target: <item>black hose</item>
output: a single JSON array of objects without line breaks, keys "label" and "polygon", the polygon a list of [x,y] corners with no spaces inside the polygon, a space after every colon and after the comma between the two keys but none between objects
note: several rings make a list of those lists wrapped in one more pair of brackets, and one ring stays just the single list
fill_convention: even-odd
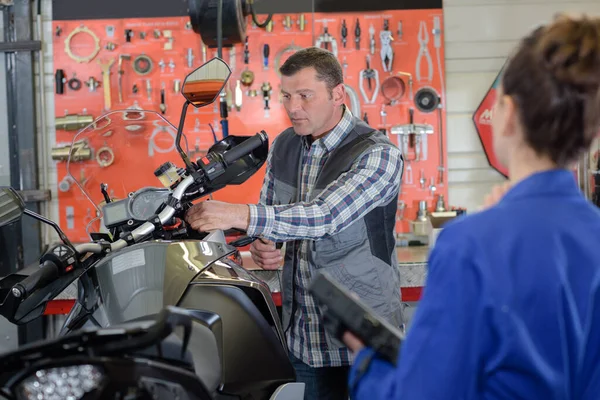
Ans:
[{"label": "black hose", "polygon": [[272,19],[273,14],[272,13],[267,16],[266,20],[262,23],[258,22],[258,20],[254,9],[253,2],[250,2],[250,7],[252,19],[255,25],[259,28],[264,28],[269,24]]}]

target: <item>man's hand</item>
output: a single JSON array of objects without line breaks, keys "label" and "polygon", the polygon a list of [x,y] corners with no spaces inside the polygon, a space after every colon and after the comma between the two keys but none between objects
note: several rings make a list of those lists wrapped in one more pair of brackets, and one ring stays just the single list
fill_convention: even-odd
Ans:
[{"label": "man's hand", "polygon": [[274,270],[278,269],[282,266],[283,258],[280,250],[276,249],[275,243],[264,239],[258,239],[253,242],[250,247],[250,250],[253,261],[260,267],[266,270]]},{"label": "man's hand", "polygon": [[365,345],[353,334],[348,331],[346,331],[343,336],[342,339],[343,341],[346,345],[352,352],[356,354],[357,353],[365,347]]},{"label": "man's hand", "polygon": [[491,192],[485,196],[484,200],[483,209],[486,209],[491,207],[498,203],[501,199],[511,187],[512,185],[510,181],[509,181],[502,184],[494,186]]},{"label": "man's hand", "polygon": [[208,201],[203,201],[193,206],[186,214],[186,221],[190,224],[193,229],[203,232],[215,230],[224,230],[234,228],[244,230],[248,230],[249,218],[249,206],[242,204],[233,204],[210,200]]}]

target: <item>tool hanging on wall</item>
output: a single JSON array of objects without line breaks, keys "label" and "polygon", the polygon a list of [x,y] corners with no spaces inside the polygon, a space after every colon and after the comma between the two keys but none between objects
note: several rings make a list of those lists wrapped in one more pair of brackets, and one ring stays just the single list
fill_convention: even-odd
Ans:
[{"label": "tool hanging on wall", "polygon": [[63,69],[57,69],[55,73],[55,77],[56,91],[55,89],[56,94],[64,94],[64,87],[66,82],[65,73]]},{"label": "tool hanging on wall", "polygon": [[231,47],[229,50],[229,61],[230,69],[233,71],[237,70],[236,69],[236,56],[237,56],[235,47]]},{"label": "tool hanging on wall", "polygon": [[58,117],[55,118],[55,130],[76,131],[82,129],[94,122],[94,118],[90,115],[69,114],[64,116]]},{"label": "tool hanging on wall", "polygon": [[445,90],[443,74],[441,54],[442,40],[441,35],[442,37],[441,22],[441,17],[435,16],[433,19],[433,25],[434,27],[432,32],[434,36],[434,46],[436,54],[436,59],[440,81],[441,96],[445,96]]},{"label": "tool hanging on wall", "polygon": [[376,44],[375,39],[375,29],[372,23],[369,28],[370,46],[370,52],[373,56],[375,53],[375,48]]},{"label": "tool hanging on wall", "polygon": [[342,20],[341,31],[341,35],[343,47],[346,48],[347,44],[347,39],[348,31],[345,18]]},{"label": "tool hanging on wall", "polygon": [[174,93],[179,93],[181,89],[181,80],[177,79],[173,81],[173,85]]},{"label": "tool hanging on wall", "polygon": [[438,105],[438,152],[439,150],[438,181],[439,185],[443,185],[444,183],[445,164],[444,161],[444,153],[443,126],[443,113],[442,115],[443,106],[440,101]]},{"label": "tool hanging on wall", "polygon": [[125,35],[124,33],[125,39],[125,41],[129,43],[132,39],[134,35],[134,34],[133,30],[129,29],[125,29]]},{"label": "tool hanging on wall", "polygon": [[[395,125],[390,128],[390,133],[394,135],[402,135],[402,151],[406,162],[415,161],[422,161],[427,159],[427,136],[433,134],[434,132],[433,126],[426,124],[414,124],[414,111],[411,107],[409,110],[409,124]],[[414,147],[415,157],[411,160],[408,153],[409,152],[408,145],[414,141],[415,142]]]},{"label": "tool hanging on wall", "polygon": [[350,110],[353,115],[357,117],[361,115],[361,110],[360,99],[357,93],[352,87],[347,84],[345,84],[345,90],[350,102]]},{"label": "tool hanging on wall", "polygon": [[76,91],[80,90],[82,86],[82,82],[77,78],[76,79],[76,74],[74,73],[72,78],[68,80],[68,86],[70,90]]},{"label": "tool hanging on wall", "polygon": [[264,44],[263,49],[263,66],[265,70],[268,70],[269,58],[270,51],[270,47],[268,44]]},{"label": "tool hanging on wall", "polygon": [[281,66],[281,58],[282,58],[284,54],[289,52],[294,53],[299,50],[303,49],[302,47],[295,45],[293,41],[291,41],[293,42],[289,45],[283,48],[275,55],[274,62],[274,68],[278,76],[281,77],[281,73],[279,70]]},{"label": "tool hanging on wall", "polygon": [[305,29],[306,21],[305,16],[304,14],[300,14],[299,18],[297,22],[297,23],[299,27],[300,31],[304,31]]},{"label": "tool hanging on wall", "polygon": [[123,64],[123,60],[130,60],[131,58],[132,57],[128,54],[120,54],[118,60],[118,91],[119,103],[123,103],[123,88],[122,90],[123,81],[122,83],[124,73]]},{"label": "tool hanging on wall", "polygon": [[[172,128],[168,126],[161,124],[160,121],[154,121],[155,128],[152,133],[148,141],[148,157],[154,157],[155,153],[160,153],[165,154],[174,151],[176,148],[176,140],[177,132]],[[166,140],[158,140],[162,137],[166,139],[165,135],[160,134],[167,133],[169,138],[168,140],[169,146],[158,146],[156,142],[166,142]]]},{"label": "tool hanging on wall", "polygon": [[369,123],[368,116],[366,112],[365,112],[363,116],[363,121],[368,125]]},{"label": "tool hanging on wall", "polygon": [[97,80],[92,76],[91,75],[85,83],[87,87],[88,85],[89,92],[95,92],[98,87],[100,86],[100,82]]},{"label": "tool hanging on wall", "polygon": [[[92,31],[88,28],[82,25],[72,31],[65,40],[65,53],[73,60],[78,63],[87,63],[96,57],[100,50],[100,41],[97,35]],[[87,35],[91,37],[93,41],[93,48],[89,55],[82,56],[78,55],[74,53],[71,44],[72,38],[79,34],[83,34]]]},{"label": "tool hanging on wall", "polygon": [[288,31],[292,29],[293,24],[291,16],[287,15],[282,19],[282,25],[283,25],[285,30]]},{"label": "tool hanging on wall", "polygon": [[414,98],[413,93],[413,78],[412,74],[405,72],[398,72],[397,75],[402,77],[406,77],[408,81],[409,91],[409,95],[412,100]]},{"label": "tool hanging on wall", "polygon": [[382,104],[380,113],[382,129],[379,130],[384,134],[387,134],[386,126],[387,124],[386,123],[387,113],[385,109],[385,104]]},{"label": "tool hanging on wall", "polygon": [[248,38],[247,36],[245,40],[244,51],[244,64],[248,65],[249,63],[249,56],[250,54],[248,44]]},{"label": "tool hanging on wall", "polygon": [[404,81],[400,77],[396,76],[390,76],[383,81],[381,85],[381,91],[382,95],[387,101],[387,105],[393,106],[399,102],[406,90]]},{"label": "tool hanging on wall", "polygon": [[358,17],[356,20],[354,32],[355,36],[355,42],[356,50],[360,50],[360,44],[361,30],[360,25]]},{"label": "tool hanging on wall", "polygon": [[[330,51],[337,57],[338,53],[338,48],[336,39],[328,32],[328,27],[325,21],[323,24],[323,33],[316,39],[315,47],[321,48],[322,47],[325,49]],[[329,48],[329,44],[331,44],[331,50]]]},{"label": "tool hanging on wall", "polygon": [[[360,71],[359,76],[359,88],[364,100],[365,104],[371,104],[375,103],[379,90],[380,85],[378,72],[376,69],[372,69],[370,65],[370,56],[366,55],[366,68]],[[365,90],[364,85],[365,79],[368,85],[369,91],[373,91],[371,98],[369,98]],[[375,81],[373,90],[373,79]]]},{"label": "tool hanging on wall", "polygon": [[152,99],[152,88],[151,81],[150,79],[146,79],[146,86],[147,98],[150,102]]},{"label": "tool hanging on wall", "polygon": [[397,30],[397,36],[399,41],[402,40],[403,34],[403,25],[402,21],[398,21]]},{"label": "tool hanging on wall", "polygon": [[220,116],[221,118],[220,122],[221,128],[223,134],[222,137],[224,138],[228,136],[229,135],[228,126],[228,106],[226,97],[226,93],[225,91],[221,91],[220,96]]},{"label": "tool hanging on wall", "polygon": [[270,115],[270,106],[269,104],[270,102],[272,86],[269,82],[264,82],[261,87],[261,90],[263,94],[264,106],[264,117],[269,119]]},{"label": "tool hanging on wall", "polygon": [[238,112],[241,111],[242,104],[243,94],[241,87],[241,81],[237,79],[235,89],[235,107]]},{"label": "tool hanging on wall", "polygon": [[[418,37],[419,46],[419,53],[417,57],[415,71],[416,69],[416,77],[418,81],[428,80],[430,83],[433,79],[433,65],[431,56],[428,49],[429,37],[427,24],[424,20],[420,22]],[[421,74],[421,62],[424,57],[427,63],[427,74],[425,78]]]},{"label": "tool hanging on wall", "polygon": [[115,155],[112,149],[105,144],[104,146],[97,150],[96,157],[96,161],[100,167],[105,168],[109,167],[114,163],[115,159]]},{"label": "tool hanging on wall", "polygon": [[142,54],[134,58],[133,64],[132,66],[135,73],[141,76],[148,75],[153,69],[153,62],[151,58],[146,55]]},{"label": "tool hanging on wall", "polygon": [[416,107],[422,112],[426,113],[430,113],[436,110],[440,103],[440,97],[434,89],[429,87],[424,87],[419,89],[416,93],[414,97],[414,102]]},{"label": "tool hanging on wall", "polygon": [[70,156],[70,161],[73,162],[87,161],[92,159],[92,150],[84,139],[76,142],[71,145],[61,146],[51,148],[51,156],[52,160],[59,161],[68,161]]},{"label": "tool hanging on wall", "polygon": [[193,62],[195,57],[194,56],[192,47],[187,49],[187,54],[186,58],[187,62],[187,67],[189,68],[193,68]]},{"label": "tool hanging on wall", "polygon": [[98,64],[102,70],[104,95],[105,110],[110,110],[112,106],[111,101],[111,97],[110,74],[110,69],[113,63],[114,63],[114,59],[110,59],[108,62],[104,63],[100,60],[97,60]]},{"label": "tool hanging on wall", "polygon": [[164,115],[166,113],[167,105],[166,107],[165,94],[165,84],[163,81],[162,86],[160,92],[160,101],[159,108],[162,114]]},{"label": "tool hanging on wall", "polygon": [[394,55],[391,43],[393,40],[392,34],[389,28],[389,20],[384,20],[384,27],[380,34],[381,49],[380,52],[382,65],[384,72],[392,72],[393,59]]}]

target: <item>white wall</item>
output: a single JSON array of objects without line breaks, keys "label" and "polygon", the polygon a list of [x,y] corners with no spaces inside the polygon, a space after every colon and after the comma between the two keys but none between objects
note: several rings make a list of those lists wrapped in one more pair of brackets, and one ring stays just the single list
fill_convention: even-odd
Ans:
[{"label": "white wall", "polygon": [[[450,184],[449,203],[464,206],[471,210],[476,209],[492,185],[503,180],[502,176],[489,167],[471,119],[476,108],[489,88],[508,55],[520,38],[537,25],[550,21],[555,13],[563,11],[600,14],[600,1],[564,0],[444,0],[444,9],[446,52],[446,85],[448,118],[447,122]],[[53,76],[52,49],[51,44],[44,44],[47,129],[50,147],[54,142],[54,125]],[[51,9],[51,0],[43,0],[44,38],[50,43],[52,38]],[[53,162],[49,160],[49,180],[56,184],[56,170]],[[58,202],[54,199],[51,206],[53,220],[58,220]],[[56,199],[56,188],[52,186],[53,198]]]},{"label": "white wall", "polygon": [[448,156],[450,188],[449,196],[451,204],[464,206],[470,209],[476,209],[485,195],[494,184],[504,179],[500,174],[490,168],[482,148],[472,121],[472,115],[483,98],[512,49],[518,44],[519,39],[535,27],[552,20],[553,16],[558,12],[586,13],[600,15],[600,1],[566,0],[444,0],[444,6],[446,69]]}]

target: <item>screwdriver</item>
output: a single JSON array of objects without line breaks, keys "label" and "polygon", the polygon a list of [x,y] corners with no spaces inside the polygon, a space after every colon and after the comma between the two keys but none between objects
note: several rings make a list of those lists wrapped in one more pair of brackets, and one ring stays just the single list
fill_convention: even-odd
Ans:
[{"label": "screwdriver", "polygon": [[263,57],[264,69],[267,70],[268,70],[268,59],[270,51],[270,48],[268,44],[265,44],[263,48]]}]

